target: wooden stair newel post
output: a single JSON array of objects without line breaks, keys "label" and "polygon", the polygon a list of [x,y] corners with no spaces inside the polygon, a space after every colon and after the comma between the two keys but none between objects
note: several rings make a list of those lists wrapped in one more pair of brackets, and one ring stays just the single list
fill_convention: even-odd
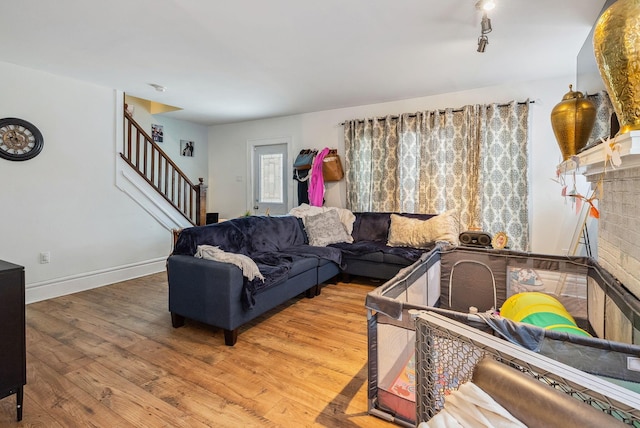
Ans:
[{"label": "wooden stair newel post", "polygon": [[196,212],[197,214],[196,225],[206,225],[206,200],[207,186],[204,182],[204,178],[199,178],[199,182],[196,186]]}]

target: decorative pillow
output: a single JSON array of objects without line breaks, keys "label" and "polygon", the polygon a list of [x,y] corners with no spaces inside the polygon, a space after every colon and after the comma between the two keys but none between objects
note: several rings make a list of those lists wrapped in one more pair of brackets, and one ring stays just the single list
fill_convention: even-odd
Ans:
[{"label": "decorative pillow", "polygon": [[[355,215],[356,219],[353,225],[353,231],[351,234],[355,242],[364,241],[376,241],[386,243],[388,238],[390,223],[390,215],[393,213],[385,212],[360,212]],[[435,217],[435,214],[407,213],[402,213],[402,217],[415,218],[425,220]]]},{"label": "decorative pillow", "polygon": [[363,241],[371,241],[386,242],[388,238],[389,227],[390,223],[390,213],[368,212],[356,213],[356,220],[354,223],[352,235],[354,239],[354,242]]},{"label": "decorative pillow", "polygon": [[392,246],[399,246],[419,248],[426,248],[429,243],[438,242],[447,242],[454,245],[458,245],[459,227],[459,221],[455,210],[450,210],[427,220],[420,220],[392,214],[387,245]]},{"label": "decorative pillow", "polygon": [[339,214],[334,210],[330,210],[319,214],[305,217],[304,221],[305,229],[309,239],[309,245],[316,246],[326,246],[330,244],[342,242],[349,242],[351,237],[347,232],[343,224],[340,220]]},{"label": "decorative pillow", "polygon": [[[331,210],[335,210],[337,213],[348,234],[351,236],[354,228],[354,223],[356,220],[356,216],[349,210],[345,208],[321,206],[323,207],[310,206],[304,202],[297,207],[292,208],[289,213],[291,215],[303,219],[308,216],[317,214]],[[351,237],[348,242],[353,242]],[[386,232],[385,234],[385,241],[386,239]]]}]

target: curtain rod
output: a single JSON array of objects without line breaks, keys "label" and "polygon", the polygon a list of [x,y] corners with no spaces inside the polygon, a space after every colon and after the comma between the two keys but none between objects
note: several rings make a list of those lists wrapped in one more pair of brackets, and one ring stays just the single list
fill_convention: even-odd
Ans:
[{"label": "curtain rod", "polygon": [[[528,103],[531,104],[535,103],[535,100],[530,100],[527,102],[528,101],[523,102],[519,102],[516,104],[520,105],[523,105]],[[501,104],[497,104],[498,107],[505,107],[511,104],[512,103],[505,103]],[[452,112],[459,112],[463,111],[463,108],[459,108],[457,109],[453,109]],[[397,115],[390,115],[391,119],[397,119],[400,117]],[[386,117],[378,117],[377,120],[382,120],[386,119]],[[417,115],[413,114],[409,114],[408,117],[414,117]],[[357,122],[364,122],[364,119],[358,119]],[[338,124],[342,126],[347,122],[342,122]]]}]

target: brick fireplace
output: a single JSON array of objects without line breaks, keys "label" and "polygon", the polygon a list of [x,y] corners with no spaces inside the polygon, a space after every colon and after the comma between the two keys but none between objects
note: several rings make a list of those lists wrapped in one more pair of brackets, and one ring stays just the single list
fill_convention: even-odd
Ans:
[{"label": "brick fireplace", "polygon": [[580,154],[580,165],[577,169],[586,176],[588,181],[595,185],[602,176],[603,180],[603,194],[598,205],[600,213],[598,224],[598,263],[617,278],[632,293],[640,299],[640,131],[633,131],[616,138],[615,142],[618,143],[622,161],[621,165],[614,169],[609,164],[603,177],[602,175],[605,156],[605,146],[602,144]]}]

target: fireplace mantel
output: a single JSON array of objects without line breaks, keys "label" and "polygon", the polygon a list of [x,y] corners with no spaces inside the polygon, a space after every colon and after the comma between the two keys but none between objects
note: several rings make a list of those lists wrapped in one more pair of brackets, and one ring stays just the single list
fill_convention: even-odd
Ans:
[{"label": "fireplace mantel", "polygon": [[[564,162],[557,166],[561,173],[568,174],[575,172],[588,176],[601,173],[605,170],[606,147],[604,142],[593,147],[578,154],[579,164],[571,159]],[[640,131],[632,131],[630,132],[616,136],[614,142],[618,144],[622,162],[618,167],[613,167],[609,161],[606,166],[606,171],[627,169],[640,166]]]}]

